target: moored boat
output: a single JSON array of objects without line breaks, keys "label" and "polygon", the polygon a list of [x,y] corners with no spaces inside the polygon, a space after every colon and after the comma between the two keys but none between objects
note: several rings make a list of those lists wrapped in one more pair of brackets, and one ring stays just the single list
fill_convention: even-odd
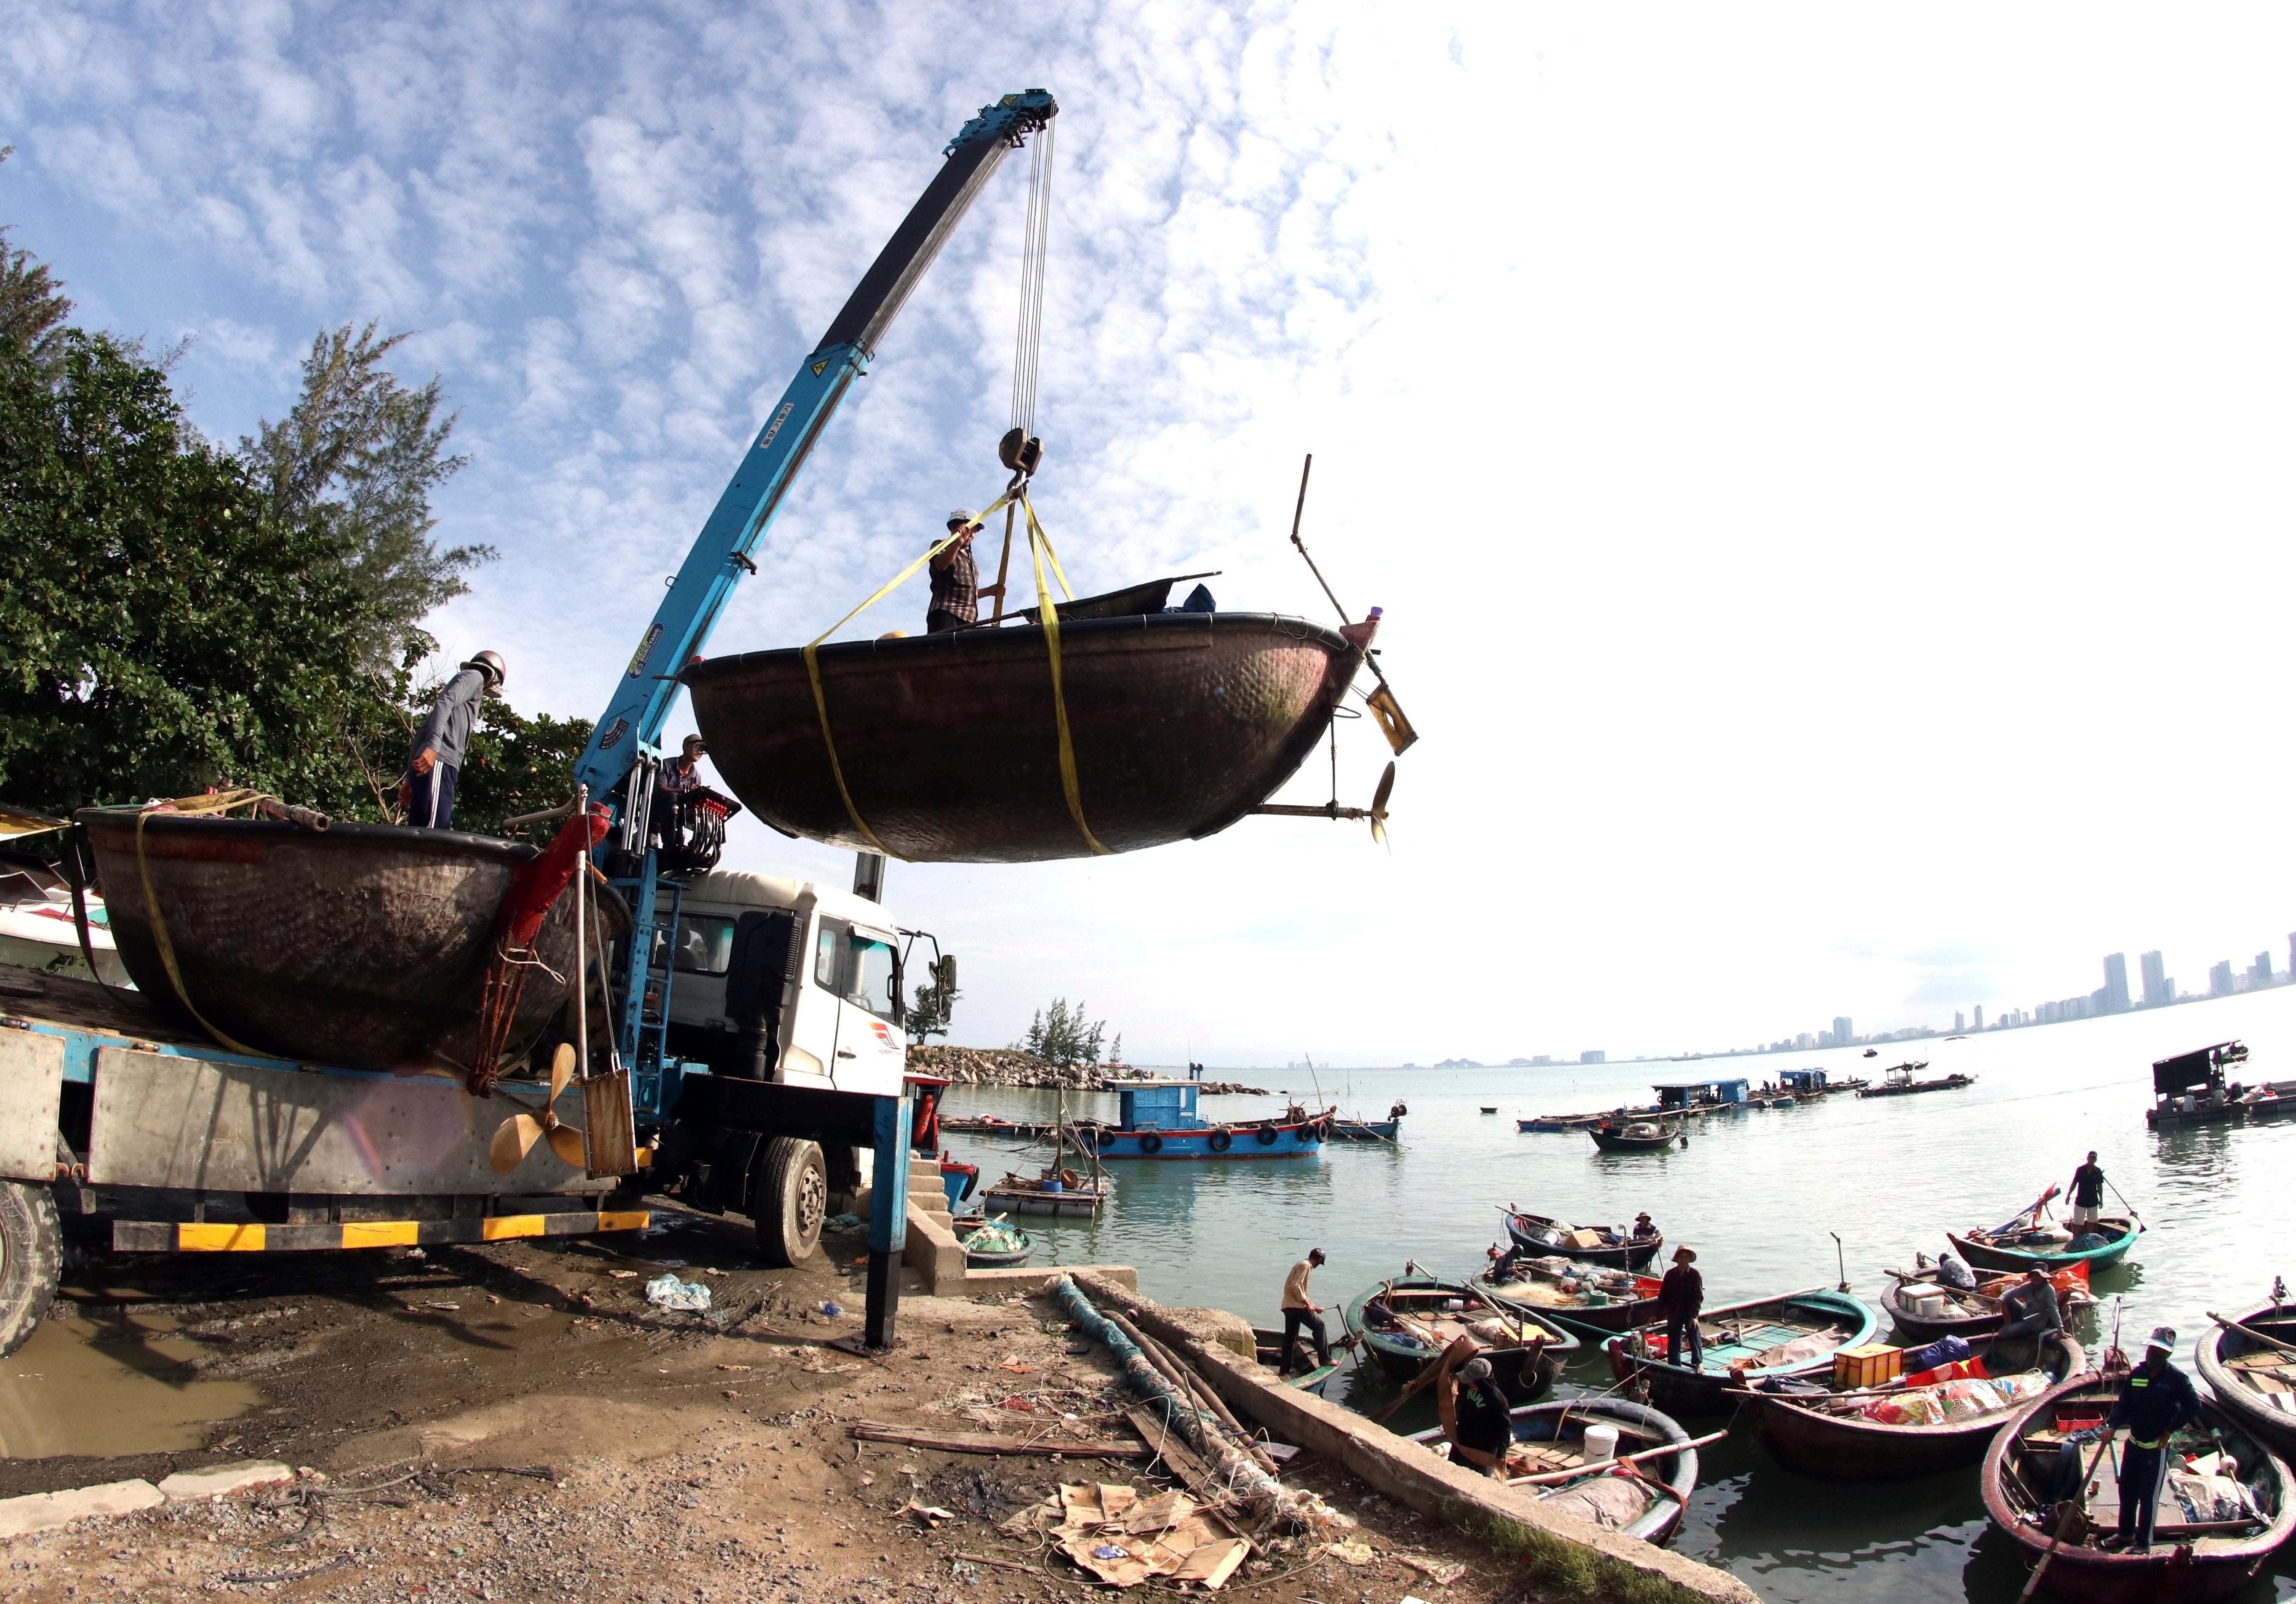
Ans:
[{"label": "moored boat", "polygon": [[1330,1133],[1335,1110],[1312,1114],[1295,1106],[1287,1116],[1246,1123],[1205,1123],[1198,1114],[1198,1084],[1186,1081],[1127,1083],[1119,1094],[1119,1119],[1115,1125],[1077,1124],[1078,1136],[1095,1146],[1100,1159],[1233,1160],[1314,1157]]},{"label": "moored boat", "polygon": [[1130,851],[1210,835],[1234,824],[1280,786],[1316,745],[1363,659],[1374,623],[1334,629],[1300,619],[1239,613],[1180,613],[1080,618],[1063,609],[1056,647],[1041,625],[1016,623],[818,646],[754,652],[691,663],[681,673],[713,761],[734,794],[775,827],[833,845],[925,861],[1030,861]]},{"label": "moored boat", "polygon": [[[1586,1466],[1587,1476],[1624,1479],[1611,1464],[1585,1458],[1585,1434],[1589,1426],[1608,1426],[1617,1433],[1616,1453],[1622,1455],[1672,1444],[1685,1444],[1675,1452],[1641,1460],[1636,1468],[1646,1503],[1641,1513],[1619,1521],[1620,1510],[1607,1508],[1608,1500],[1588,1500],[1589,1479],[1578,1479],[1535,1491],[1541,1501],[1562,1511],[1601,1519],[1606,1514],[1621,1534],[1655,1543],[1666,1543],[1678,1529],[1698,1477],[1698,1456],[1689,1434],[1677,1421],[1656,1410],[1622,1399],[1599,1396],[1530,1404],[1510,1411],[1515,1443],[1529,1455],[1532,1471],[1554,1471]],[[1410,1435],[1408,1439],[1440,1452],[1446,1435],[1440,1427]]]},{"label": "moored boat", "polygon": [[1508,1237],[1519,1254],[1527,1258],[1554,1254],[1590,1264],[1638,1271],[1650,1263],[1663,1245],[1664,1237],[1655,1231],[1646,1238],[1636,1238],[1625,1228],[1575,1227],[1555,1219],[1511,1207],[1503,1211]]},{"label": "moored boat", "polygon": [[1561,1365],[1578,1351],[1579,1342],[1569,1330],[1530,1310],[1491,1304],[1464,1281],[1408,1273],[1377,1284],[1359,1296],[1346,1312],[1347,1325],[1387,1376],[1398,1382],[1414,1381],[1462,1335],[1473,1337],[1493,1366],[1495,1378],[1512,1404],[1531,1402],[1547,1392]]},{"label": "moored boat", "polygon": [[1395,1143],[1398,1139],[1400,1121],[1395,1117],[1382,1121],[1352,1120],[1335,1116],[1331,1123],[1329,1135],[1331,1139]]},{"label": "moored boat", "polygon": [[2036,1265],[2053,1271],[2075,1263],[2086,1263],[2091,1271],[2120,1263],[2145,1228],[2133,1212],[2128,1215],[2101,1216],[2095,1222],[2095,1234],[2105,1238],[2102,1246],[2074,1251],[2070,1245],[2079,1238],[2062,1226],[2019,1224],[1997,1231],[1972,1230],[1964,1233],[1948,1233],[1950,1243],[1973,1268],[2021,1271]]},{"label": "moored boat", "polygon": [[1293,1353],[1287,1364],[1283,1331],[1279,1329],[1254,1327],[1253,1330],[1257,1361],[1282,1374],[1285,1386],[1322,1396],[1330,1379],[1338,1372],[1338,1364],[1315,1364],[1313,1345],[1304,1333],[1293,1337]]},{"label": "moored boat", "polygon": [[1009,1172],[1001,1182],[980,1191],[980,1206],[1013,1213],[1086,1218],[1094,1217],[1103,1204],[1113,1197],[1114,1178],[1105,1174],[1086,1176],[1070,1169],[1054,1169],[1033,1180]]},{"label": "moored boat", "polygon": [[1638,1122],[1622,1124],[1605,1122],[1588,1128],[1588,1132],[1598,1149],[1608,1152],[1661,1152],[1670,1149],[1678,1139],[1686,1147],[1687,1139],[1673,1125],[1660,1122]]},{"label": "moored boat", "polygon": [[1766,1299],[1753,1300],[1702,1312],[1700,1320],[1703,1346],[1701,1367],[1695,1370],[1665,1353],[1663,1323],[1654,1323],[1611,1338],[1603,1347],[1617,1381],[1646,1380],[1652,1402],[1673,1413],[1708,1413],[1726,1411],[1735,1403],[1730,1391],[1768,1378],[1831,1373],[1833,1351],[1870,1340],[1878,1323],[1874,1311],[1860,1300],[1830,1289],[1815,1288]]},{"label": "moored boat", "polygon": [[2087,1364],[2080,1345],[2061,1332],[2040,1340],[1980,1336],[1966,1344],[1982,1368],[1941,1379],[1935,1369],[1874,1388],[1771,1393],[1756,1386],[1732,1394],[1774,1457],[1792,1470],[1840,1479],[1880,1479],[1915,1476],[1979,1462],[1993,1435],[2021,1408],[2054,1389],[2079,1383]]},{"label": "moored boat", "polygon": [[[1944,1286],[1934,1266],[1910,1273],[1893,1272],[1881,1299],[1882,1310],[1900,1330],[1918,1343],[1932,1342],[1948,1336],[1974,1337],[1997,1329],[2007,1319],[2000,1302],[2001,1294],[2022,1278],[2006,1274],[1978,1278],[1975,1288],[1964,1289]],[[2059,1296],[2061,1314],[2069,1315],[2072,1303],[2091,1301],[2087,1293],[2088,1267],[2084,1262],[2054,1271],[2052,1279]]]},{"label": "moored boat", "polygon": [[1660,1279],[1629,1271],[1593,1266],[1554,1255],[1537,1260],[1515,1259],[1507,1279],[1495,1279],[1489,1273],[1474,1279],[1470,1285],[1497,1302],[1533,1311],[1569,1328],[1599,1337],[1648,1324],[1657,1317],[1656,1300]]},{"label": "moored boat", "polygon": [[2248,1060],[2249,1049],[2239,1041],[2229,1041],[2157,1061],[2152,1066],[2156,1103],[2145,1112],[2147,1127],[2157,1130],[2205,1124],[2242,1123],[2248,1110],[2242,1095],[2243,1088],[2227,1086],[2225,1070]]},{"label": "moored boat", "polygon": [[[234,1049],[353,1069],[467,1071],[480,1057],[480,1018],[496,944],[496,921],[523,867],[542,856],[537,847],[454,831],[337,822],[324,830],[292,822],[127,809],[85,809],[78,816],[94,849],[119,958],[153,1007]],[[559,895],[541,920],[499,1059],[507,1064],[526,1050],[570,996],[577,952],[573,896]],[[627,936],[628,910],[618,896],[594,899],[608,942]]]},{"label": "moored boat", "polygon": [[1919,1072],[1928,1067],[1926,1061],[1904,1063],[1886,1069],[1882,1084],[1861,1086],[1857,1091],[1857,1098],[1867,1098],[1904,1096],[1964,1088],[1973,1083],[1974,1077],[1956,1072],[1941,1077],[1926,1080],[1915,1079]]},{"label": "moored boat", "polygon": [[2275,1548],[2296,1531],[2296,1507],[2287,1467],[2218,1404],[2204,1398],[2199,1418],[2169,1440],[2169,1471],[2159,1497],[2153,1545],[2148,1552],[2103,1547],[2118,1524],[2117,1478],[2093,1447],[2078,1446],[2081,1465],[2096,1468],[2076,1483],[2067,1508],[2055,1498],[2064,1440],[2078,1431],[2101,1424],[2113,1406],[2121,1377],[2092,1375],[2029,1404],[1997,1432],[1986,1453],[1980,1479],[1982,1495],[1993,1524],[2022,1547],[2028,1563],[2046,1562],[2041,1583],[2054,1596],[2092,1604],[2195,1604],[2226,1597],[2258,1574]]},{"label": "moored boat", "polygon": [[2284,1289],[2276,1285],[2276,1297],[2233,1318],[2242,1330],[2218,1324],[2215,1315],[2195,1341],[2195,1365],[2224,1408],[2284,1460],[2296,1455],[2296,1304],[2288,1303]]},{"label": "moored boat", "polygon": [[1001,1213],[985,1222],[960,1239],[969,1269],[1012,1269],[1024,1265],[1035,1248],[1033,1235],[1022,1229],[1006,1224]]}]

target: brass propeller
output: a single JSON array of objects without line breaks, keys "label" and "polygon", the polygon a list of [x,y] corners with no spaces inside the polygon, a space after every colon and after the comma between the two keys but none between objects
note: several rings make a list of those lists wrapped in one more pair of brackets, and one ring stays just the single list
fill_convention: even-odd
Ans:
[{"label": "brass propeller", "polygon": [[554,1053],[547,1098],[538,1115],[521,1112],[504,1121],[490,1140],[488,1153],[490,1165],[496,1174],[509,1174],[521,1164],[538,1139],[546,1139],[553,1153],[570,1166],[586,1167],[586,1140],[582,1130],[561,1123],[554,1111],[554,1104],[571,1081],[577,1063],[576,1050],[570,1043],[561,1043]]},{"label": "brass propeller", "polygon": [[1371,831],[1375,843],[1383,845],[1388,842],[1385,821],[1388,816],[1387,804],[1393,787],[1396,771],[1395,764],[1391,760],[1386,766],[1374,794],[1369,812]]}]

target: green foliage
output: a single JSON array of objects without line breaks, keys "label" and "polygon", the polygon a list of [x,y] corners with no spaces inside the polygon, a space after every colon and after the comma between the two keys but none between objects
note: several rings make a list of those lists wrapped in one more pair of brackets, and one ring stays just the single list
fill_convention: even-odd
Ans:
[{"label": "green foliage", "polygon": [[[455,829],[483,834],[499,834],[503,819],[563,804],[572,794],[574,765],[586,744],[594,725],[588,719],[559,720],[545,714],[524,718],[497,696],[483,700],[463,767],[458,775],[453,821]],[[435,698],[436,687],[410,703],[411,720],[399,743],[401,754]]]},{"label": "green foliage", "polygon": [[[29,361],[42,374],[53,375],[62,365],[62,326],[73,308],[47,267],[27,251],[7,243],[8,228],[0,226],[0,360]],[[0,163],[12,153],[13,146],[0,146]]]},{"label": "green foliage", "polygon": [[358,641],[380,627],[374,606],[354,587],[337,539],[321,525],[282,523],[242,461],[207,442],[182,416],[163,371],[108,336],[61,332],[53,374],[24,350],[0,361],[0,795],[56,813],[93,802],[188,794],[223,783],[255,785],[332,812],[373,814],[354,751],[397,721],[397,687],[356,670]]},{"label": "green foliage", "polygon": [[1061,1067],[1097,1064],[1105,1033],[1105,1021],[1086,1021],[1083,1002],[1071,1007],[1064,999],[1055,999],[1046,1008],[1037,1013],[1020,1049]]},{"label": "green foliage", "polygon": [[349,325],[317,335],[303,366],[303,387],[295,407],[281,424],[261,423],[255,436],[241,440],[242,453],[269,495],[275,517],[334,543],[366,613],[357,646],[361,665],[379,672],[401,657],[401,642],[430,612],[469,589],[461,575],[496,555],[489,546],[470,545],[441,549],[430,539],[438,521],[430,515],[430,495],[468,462],[444,450],[455,419],[438,416],[444,395],[439,377],[410,390],[380,364],[407,335],[378,336],[375,322],[355,333]]}]

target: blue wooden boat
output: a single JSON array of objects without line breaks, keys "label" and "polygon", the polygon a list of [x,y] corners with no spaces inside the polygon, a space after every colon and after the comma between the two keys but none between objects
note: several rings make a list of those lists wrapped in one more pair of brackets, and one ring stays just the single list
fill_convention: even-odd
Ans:
[{"label": "blue wooden boat", "polygon": [[1474,1335],[1494,1368],[1494,1378],[1512,1405],[1532,1402],[1548,1390],[1560,1368],[1580,1350],[1578,1337],[1537,1311],[1510,1304],[1496,1308],[1465,1282],[1414,1273],[1379,1283],[1357,1296],[1345,1314],[1348,1327],[1387,1376],[1400,1384],[1418,1378],[1460,1335]]},{"label": "blue wooden boat", "polygon": [[1253,1328],[1258,1361],[1282,1375],[1285,1386],[1322,1397],[1328,1381],[1339,1372],[1338,1363],[1315,1364],[1312,1343],[1303,1332],[1292,1339],[1293,1353],[1288,1359],[1302,1368],[1286,1374],[1287,1362],[1283,1331],[1275,1328]]},{"label": "blue wooden boat", "polygon": [[2101,1216],[2095,1223],[2107,1238],[2103,1246],[2077,1253],[2065,1250],[2070,1239],[2040,1227],[1948,1234],[1956,1251],[1973,1268],[2020,1271],[2038,1266],[2053,1271],[2075,1263],[2087,1263],[2091,1271],[2120,1263],[2145,1228],[2133,1212],[2125,1216]]},{"label": "blue wooden boat", "polygon": [[1121,1089],[1119,1119],[1114,1126],[1078,1124],[1071,1129],[1095,1145],[1100,1159],[1235,1160],[1315,1157],[1332,1131],[1334,1110],[1311,1116],[1295,1106],[1289,1117],[1244,1123],[1207,1123],[1197,1112],[1198,1083],[1187,1080],[1128,1083]]},{"label": "blue wooden boat", "polygon": [[[1703,1345],[1701,1367],[1694,1370],[1662,1351],[1664,1325],[1656,1323],[1612,1338],[1603,1347],[1615,1378],[1622,1384],[1640,1378],[1648,1382],[1652,1403],[1674,1413],[1723,1413],[1735,1406],[1730,1393],[1769,1378],[1831,1372],[1834,1351],[1870,1341],[1879,1322],[1875,1312],[1859,1299],[1829,1289],[1812,1289],[1704,1312],[1700,1320]],[[1781,1354],[1790,1345],[1805,1352]]]}]

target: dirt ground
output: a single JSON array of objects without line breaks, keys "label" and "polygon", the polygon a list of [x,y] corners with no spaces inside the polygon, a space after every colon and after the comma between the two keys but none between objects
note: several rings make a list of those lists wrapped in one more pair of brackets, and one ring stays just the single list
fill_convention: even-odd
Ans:
[{"label": "dirt ground", "polygon": [[[305,1470],[299,1481],[208,1503],[176,1504],[0,1543],[0,1598],[37,1601],[186,1599],[221,1592],[353,1600],[852,1600],[948,1599],[1004,1604],[1065,1598],[1099,1584],[1062,1555],[998,1530],[1002,1520],[1068,1481],[1167,1485],[1142,1462],[985,1457],[852,1441],[847,1427],[861,1419],[933,1430],[1129,1435],[1111,1406],[1123,1396],[1105,1350],[1081,1343],[1048,1298],[904,1298],[898,1348],[866,1357],[827,1345],[859,1332],[861,1233],[832,1230],[822,1255],[795,1271],[751,1269],[740,1224],[662,1212],[646,1238],[516,1243],[467,1249],[102,1263],[66,1287],[84,1317],[168,1312],[205,1345],[191,1371],[258,1386],[264,1400],[242,1418],[213,1425],[199,1453],[0,1460],[0,1496],[86,1485],[241,1460],[275,1459]],[[1533,1600],[1509,1565],[1459,1534],[1374,1495],[1336,1467],[1304,1455],[1284,1477],[1359,1519],[1371,1563],[1348,1565],[1318,1542],[1268,1542],[1220,1592],[1262,1604],[1457,1604]],[[714,1294],[709,1315],[657,1312],[640,1290],[670,1260]],[[947,1520],[902,1512],[914,1503],[951,1512]]]}]

